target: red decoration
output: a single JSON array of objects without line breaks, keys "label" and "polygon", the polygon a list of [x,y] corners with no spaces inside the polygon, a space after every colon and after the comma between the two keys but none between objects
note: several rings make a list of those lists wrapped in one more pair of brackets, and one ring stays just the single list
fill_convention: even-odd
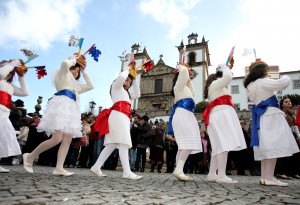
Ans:
[{"label": "red decoration", "polygon": [[153,62],[150,60],[146,61],[143,65],[143,66],[145,70],[145,72],[149,72],[154,66]]},{"label": "red decoration", "polygon": [[36,67],[37,76],[38,74],[38,79],[40,79],[46,75],[47,75],[47,73],[45,69],[45,66],[36,66],[35,69]]}]

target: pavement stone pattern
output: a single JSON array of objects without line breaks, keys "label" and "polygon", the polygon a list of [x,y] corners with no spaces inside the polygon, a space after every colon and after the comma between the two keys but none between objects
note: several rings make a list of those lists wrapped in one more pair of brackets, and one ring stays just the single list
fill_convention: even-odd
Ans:
[{"label": "pavement stone pattern", "polygon": [[53,176],[52,172],[54,167],[34,166],[34,174],[27,173],[20,164],[12,166],[1,166],[5,168],[10,169],[10,173],[0,173],[0,205],[30,205],[34,204],[43,205],[80,205],[84,204],[89,205],[101,204],[110,205],[202,205],[216,204],[221,205],[229,205],[236,204],[240,205],[249,204],[300,204],[300,179],[284,180],[289,183],[289,187],[263,186],[259,185],[259,176],[233,176],[231,177],[238,180],[239,184],[221,184],[206,181],[206,175],[190,174],[194,179],[194,181],[188,182],[179,181],[170,174],[162,173],[136,172],[144,177],[140,180],[130,180],[122,178],[122,171],[112,171],[104,170],[102,172],[109,175],[103,178],[99,178],[87,169],[82,169],[76,168],[67,170],[75,171],[75,175],[68,177]]}]

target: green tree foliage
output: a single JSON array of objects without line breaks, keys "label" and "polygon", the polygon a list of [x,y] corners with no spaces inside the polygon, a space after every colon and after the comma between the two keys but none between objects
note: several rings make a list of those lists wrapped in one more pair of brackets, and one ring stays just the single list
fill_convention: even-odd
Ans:
[{"label": "green tree foliage", "polygon": [[296,94],[289,94],[282,96],[283,100],[285,98],[289,98],[291,101],[293,106],[297,106],[300,105],[300,95]]},{"label": "green tree foliage", "polygon": [[196,104],[195,114],[196,113],[202,113],[208,105],[209,103],[206,101],[202,101]]}]

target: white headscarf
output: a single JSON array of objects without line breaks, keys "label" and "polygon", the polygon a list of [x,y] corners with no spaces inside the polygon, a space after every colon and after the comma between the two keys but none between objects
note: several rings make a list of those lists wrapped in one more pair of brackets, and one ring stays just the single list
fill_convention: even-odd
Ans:
[{"label": "white headscarf", "polygon": [[19,60],[12,60],[10,61],[4,62],[0,64],[0,80],[3,80],[16,66],[20,66],[21,64]]}]

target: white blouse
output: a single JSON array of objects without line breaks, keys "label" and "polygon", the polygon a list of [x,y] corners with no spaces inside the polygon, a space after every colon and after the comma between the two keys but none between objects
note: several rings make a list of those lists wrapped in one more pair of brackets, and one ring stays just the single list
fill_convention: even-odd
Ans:
[{"label": "white blouse", "polygon": [[178,68],[179,74],[177,81],[174,87],[174,91],[175,97],[174,101],[175,103],[180,100],[186,98],[193,98],[194,96],[194,92],[193,85],[189,76],[189,74],[188,69],[184,66],[179,65],[177,68]]}]

